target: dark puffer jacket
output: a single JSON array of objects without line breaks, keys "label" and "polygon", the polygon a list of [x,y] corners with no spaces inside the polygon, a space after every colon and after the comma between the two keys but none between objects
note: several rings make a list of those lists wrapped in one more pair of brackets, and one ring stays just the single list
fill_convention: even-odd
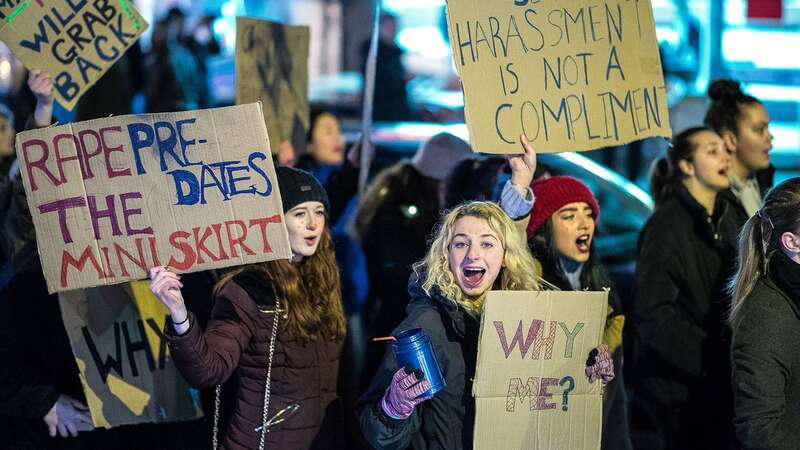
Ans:
[{"label": "dark puffer jacket", "polygon": [[[176,365],[190,384],[198,388],[207,388],[226,381],[235,371],[238,381],[238,388],[233,413],[222,441],[222,447],[227,450],[252,450],[258,448],[260,433],[254,430],[261,425],[269,347],[274,315],[262,311],[274,309],[275,302],[271,287],[250,272],[243,272],[222,287],[216,295],[214,308],[204,334],[190,313],[190,329],[184,335],[176,336],[170,324],[167,328],[166,334]],[[302,344],[285,329],[285,319],[281,318],[274,353],[270,401],[268,417],[294,403],[301,405],[298,412],[270,431],[266,438],[266,448],[295,449],[335,449],[344,447],[341,406],[336,390],[339,360],[342,346],[341,342],[318,339]]]},{"label": "dark puffer jacket", "polygon": [[399,368],[390,351],[386,352],[385,356],[368,389],[356,406],[362,431],[371,445],[378,449],[436,449],[458,450],[472,448],[472,439],[475,415],[475,401],[471,394],[477,355],[479,320],[434,290],[433,296],[428,296],[421,288],[416,276],[412,275],[408,290],[411,298],[406,310],[408,315],[393,333],[414,328],[422,328],[430,340],[446,381],[446,387],[431,399],[419,405],[407,420],[398,420],[388,417],[381,408],[380,401],[394,374]]}]

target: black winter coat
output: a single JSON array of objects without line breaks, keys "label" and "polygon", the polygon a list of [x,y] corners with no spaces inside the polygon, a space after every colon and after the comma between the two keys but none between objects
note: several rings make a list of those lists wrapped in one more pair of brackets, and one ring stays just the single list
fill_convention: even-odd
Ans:
[{"label": "black winter coat", "polygon": [[[215,304],[205,333],[198,325],[194,315],[190,313],[190,329],[184,334],[177,337],[169,321],[165,332],[175,364],[190,384],[198,388],[208,388],[226,381],[235,373],[238,388],[233,412],[224,435],[220,437],[223,449],[233,450],[257,449],[261,433],[253,430],[261,425],[265,390],[265,381],[274,315],[263,312],[274,309],[275,302],[271,287],[258,275],[245,270],[221,287],[215,298]],[[342,406],[336,391],[341,342],[321,338],[308,342],[300,342],[285,326],[285,320],[281,317],[274,350],[268,419],[295,402],[300,406],[297,412],[266,434],[265,444],[267,448],[306,449],[344,449]]]},{"label": "black winter coat", "polygon": [[[763,277],[744,301],[733,324],[732,362],[733,366],[733,385],[735,397],[735,415],[734,424],[739,442],[745,450],[787,450],[800,448],[800,352],[798,346],[800,342],[800,267],[780,253],[773,258],[785,260],[783,269],[775,271],[777,261],[773,262],[770,275]],[[794,290],[785,281],[790,271],[794,273]]]},{"label": "black winter coat", "polygon": [[732,272],[735,262],[736,235],[743,224],[729,210],[729,204],[718,196],[712,218],[682,187],[676,195],[659,205],[644,227],[639,239],[636,278],[636,299],[629,314],[636,338],[635,359],[636,382],[643,396],[664,406],[681,406],[709,385],[717,386],[722,394],[730,397],[729,378],[729,339],[724,322],[728,304],[723,285]]},{"label": "black winter coat", "polygon": [[[370,290],[366,308],[366,319],[371,328],[367,332],[376,336],[384,336],[392,331],[400,322],[409,299],[406,290],[412,271],[411,266],[425,256],[431,231],[439,218],[438,181],[425,177],[408,162],[402,162],[385,170],[377,176],[359,208],[356,224],[359,229],[362,248],[366,259]],[[367,350],[365,373],[373,374],[380,364],[383,353],[383,347],[370,344]],[[364,206],[373,204],[373,197],[380,198],[371,206]]]},{"label": "black winter coat", "polygon": [[396,328],[395,333],[414,328],[422,328],[430,340],[446,381],[446,387],[431,399],[419,405],[407,420],[398,420],[388,417],[381,408],[380,402],[394,374],[399,369],[389,349],[366,392],[358,402],[356,407],[362,431],[370,444],[377,449],[444,449],[448,450],[471,449],[475,415],[475,401],[471,394],[477,355],[479,320],[434,290],[433,295],[429,296],[422,290],[416,276],[412,275],[408,289],[411,299],[407,309],[408,317]]}]

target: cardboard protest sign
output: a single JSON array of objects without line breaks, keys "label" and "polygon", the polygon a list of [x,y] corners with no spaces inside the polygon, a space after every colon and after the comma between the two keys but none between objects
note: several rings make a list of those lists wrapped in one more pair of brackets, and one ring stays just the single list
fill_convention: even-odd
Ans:
[{"label": "cardboard protest sign", "polygon": [[62,316],[76,361],[94,426],[106,428],[148,422],[168,422],[194,419],[202,416],[199,399],[177,370],[171,358],[162,331],[170,313],[150,292],[148,282],[136,282],[67,292],[59,295]]},{"label": "cardboard protest sign", "polygon": [[599,382],[589,384],[584,372],[588,352],[600,344],[606,316],[607,292],[511,291],[489,291],[481,321],[477,364],[473,392],[476,402],[475,449],[599,450],[602,424],[602,388]]},{"label": "cardboard protest sign", "polygon": [[671,136],[668,117],[668,108],[650,1],[573,0],[448,0],[447,5],[448,27],[455,66],[462,80],[465,103],[465,114],[473,150],[488,153],[521,153],[520,135],[523,131],[538,152],[580,151],[621,144],[653,136]]},{"label": "cardboard protest sign", "polygon": [[165,264],[177,272],[190,272],[277,259],[287,259],[291,256],[278,187],[260,104],[175,113],[120,116],[25,132],[18,135],[16,147],[20,170],[35,228],[41,262],[50,292],[112,284],[146,277],[149,267]]},{"label": "cardboard protest sign", "polygon": [[237,17],[236,60],[236,104],[260,101],[264,106],[264,119],[267,126],[271,147],[276,154],[282,143],[290,143],[298,153],[304,152],[306,147],[307,132],[309,128],[308,67],[310,33],[308,26],[289,26],[265,20]]},{"label": "cardboard protest sign", "polygon": [[72,110],[81,96],[115,63],[146,29],[148,25],[129,0],[23,0],[4,1],[0,9],[1,27],[0,38],[29,69],[41,69],[50,73],[55,81],[54,97],[65,109]]}]

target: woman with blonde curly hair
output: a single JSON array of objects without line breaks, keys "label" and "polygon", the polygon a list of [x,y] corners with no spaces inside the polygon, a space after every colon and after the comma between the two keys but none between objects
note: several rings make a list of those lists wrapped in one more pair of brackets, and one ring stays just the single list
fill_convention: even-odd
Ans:
[{"label": "woman with blonde curly hair", "polygon": [[[395,329],[395,335],[406,330],[422,329],[429,339],[440,366],[445,387],[431,396],[426,393],[432,387],[428,377],[418,371],[409,372],[397,363],[391,352],[387,352],[367,391],[357,405],[362,432],[372,446],[378,449],[432,448],[453,449],[472,448],[475,405],[471,393],[477,354],[480,317],[487,292],[491,289],[510,290],[538,290],[539,273],[520,228],[496,203],[477,201],[458,205],[441,220],[426,256],[414,266],[408,289],[411,300],[406,308],[407,318]],[[535,168],[535,152],[526,144],[526,154],[511,157],[512,185],[526,194]],[[587,369],[587,375],[599,377],[613,368],[607,354],[596,358],[596,364]]]}]

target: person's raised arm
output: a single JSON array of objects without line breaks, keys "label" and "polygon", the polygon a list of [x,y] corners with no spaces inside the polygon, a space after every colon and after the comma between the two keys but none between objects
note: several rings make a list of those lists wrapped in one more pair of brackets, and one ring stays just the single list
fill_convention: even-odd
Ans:
[{"label": "person's raised arm", "polygon": [[151,282],[150,287],[152,292],[169,310],[172,323],[167,325],[164,333],[170,348],[176,366],[192,387],[203,389],[225,382],[237,367],[241,356],[255,333],[256,323],[254,315],[258,313],[253,301],[243,302],[253,306],[252,310],[242,309],[239,295],[247,295],[242,292],[227,293],[224,288],[215,296],[214,305],[209,321],[203,331],[196,318],[187,308],[181,292],[182,284],[178,275],[163,267],[153,267],[150,271]]},{"label": "person's raised arm", "polygon": [[163,267],[155,267],[150,270],[151,284],[151,292],[168,308],[176,334],[180,336],[186,333],[190,327],[188,313],[181,291],[183,285],[180,281],[180,276],[170,271]]},{"label": "person's raised arm", "polygon": [[33,116],[33,125],[38,128],[49,126],[52,122],[54,99],[53,94],[54,84],[53,79],[49,73],[39,70],[33,70],[29,72],[28,85],[32,92],[36,98],[36,105]]},{"label": "person's raised arm", "polygon": [[537,161],[536,152],[528,142],[525,135],[521,134],[520,139],[523,149],[523,153],[509,156],[508,161],[512,173],[511,180],[507,181],[501,193],[500,206],[515,222],[516,226],[524,236],[535,200],[530,186],[536,169]]}]

